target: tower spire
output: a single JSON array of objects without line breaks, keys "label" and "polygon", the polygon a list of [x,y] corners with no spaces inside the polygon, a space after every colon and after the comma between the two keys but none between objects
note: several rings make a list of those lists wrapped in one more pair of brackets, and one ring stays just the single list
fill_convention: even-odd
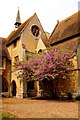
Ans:
[{"label": "tower spire", "polygon": [[16,16],[16,21],[14,25],[15,25],[15,28],[18,28],[21,24],[20,13],[19,8],[18,6],[17,18]]}]

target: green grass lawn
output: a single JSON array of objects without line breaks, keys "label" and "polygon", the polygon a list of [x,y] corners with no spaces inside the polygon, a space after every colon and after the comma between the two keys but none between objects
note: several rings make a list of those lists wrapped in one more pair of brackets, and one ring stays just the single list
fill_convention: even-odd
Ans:
[{"label": "green grass lawn", "polygon": [[2,112],[4,111],[0,112],[0,119],[3,118],[11,118],[12,115],[8,112]]}]

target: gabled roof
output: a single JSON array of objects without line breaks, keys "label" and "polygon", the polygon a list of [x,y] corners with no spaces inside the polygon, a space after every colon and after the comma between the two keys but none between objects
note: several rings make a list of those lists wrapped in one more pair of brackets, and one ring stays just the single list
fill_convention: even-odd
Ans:
[{"label": "gabled roof", "polygon": [[8,41],[6,45],[7,46],[13,42],[15,40],[20,37],[22,29],[23,30],[26,24],[27,26],[28,24],[33,17],[34,17],[36,13],[33,15],[22,24],[19,26],[17,30],[12,31],[8,37]]},{"label": "gabled roof", "polygon": [[[26,27],[36,14],[35,12],[31,17],[18,27],[18,29],[11,32],[7,39],[8,39],[8,41],[6,45],[7,47],[9,45],[14,41],[20,37],[21,33],[24,29]],[[48,40],[45,41],[44,39],[43,42],[47,48],[48,47],[50,46],[50,45]],[[46,36],[46,33],[45,34]],[[46,37],[47,39],[47,36]]]},{"label": "gabled roof", "polygon": [[80,11],[67,18],[57,24],[51,35],[49,39],[50,43],[53,44],[61,41],[72,36],[74,36],[78,34],[80,34]]}]

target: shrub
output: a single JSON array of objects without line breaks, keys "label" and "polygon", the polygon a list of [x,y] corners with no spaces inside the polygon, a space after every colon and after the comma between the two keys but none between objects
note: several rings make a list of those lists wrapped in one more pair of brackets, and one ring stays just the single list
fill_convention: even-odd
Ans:
[{"label": "shrub", "polygon": [[0,112],[0,118],[5,119],[10,118],[12,115],[8,112]]},{"label": "shrub", "polygon": [[73,99],[72,94],[71,92],[67,92],[67,96],[68,98],[66,99],[71,100]]},{"label": "shrub", "polygon": [[80,96],[79,94],[76,98],[76,100],[80,101]]}]

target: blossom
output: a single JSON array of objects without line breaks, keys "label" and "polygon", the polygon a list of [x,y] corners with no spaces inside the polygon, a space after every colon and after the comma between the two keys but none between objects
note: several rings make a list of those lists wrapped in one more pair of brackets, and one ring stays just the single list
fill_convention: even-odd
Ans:
[{"label": "blossom", "polygon": [[65,75],[67,76],[71,71],[71,66],[67,64],[66,64],[69,60],[70,59],[74,56],[73,55],[72,53],[68,53],[60,51],[58,51],[58,50],[54,48],[54,49],[46,51],[45,53],[44,51],[44,54],[37,55],[33,57],[28,60],[20,62],[19,63],[17,66],[16,70],[21,70],[23,72],[22,76],[25,76],[27,80],[41,80],[45,78],[49,78],[49,77],[53,78],[53,81],[57,76],[57,78],[59,77],[63,77]]}]

